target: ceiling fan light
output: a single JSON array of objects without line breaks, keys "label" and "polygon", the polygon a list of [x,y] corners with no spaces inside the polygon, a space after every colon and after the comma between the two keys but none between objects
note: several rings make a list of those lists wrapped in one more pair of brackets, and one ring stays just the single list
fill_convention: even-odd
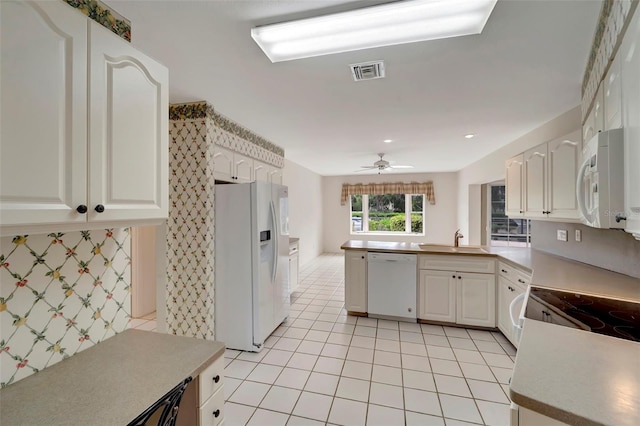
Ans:
[{"label": "ceiling fan light", "polygon": [[350,51],[481,33],[495,5],[498,0],[411,0],[380,5],[339,13],[276,24],[251,28],[251,36],[272,62],[278,62]]}]

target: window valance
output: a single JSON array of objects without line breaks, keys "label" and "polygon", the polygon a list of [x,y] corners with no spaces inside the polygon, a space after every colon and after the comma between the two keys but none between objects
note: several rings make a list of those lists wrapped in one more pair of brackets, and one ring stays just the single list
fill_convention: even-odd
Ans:
[{"label": "window valance", "polygon": [[375,195],[394,194],[409,194],[424,195],[430,204],[435,205],[435,196],[432,181],[420,183],[416,182],[406,183],[401,182],[391,183],[350,184],[343,184],[341,194],[341,205],[345,205],[351,195],[358,195],[371,194]]}]

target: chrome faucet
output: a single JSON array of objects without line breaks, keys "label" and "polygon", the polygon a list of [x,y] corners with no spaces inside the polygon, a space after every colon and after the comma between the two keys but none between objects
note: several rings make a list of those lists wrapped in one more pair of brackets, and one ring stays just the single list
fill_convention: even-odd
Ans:
[{"label": "chrome faucet", "polygon": [[459,240],[460,238],[464,238],[464,236],[460,233],[460,229],[459,229],[455,232],[454,239],[454,247],[459,247]]}]

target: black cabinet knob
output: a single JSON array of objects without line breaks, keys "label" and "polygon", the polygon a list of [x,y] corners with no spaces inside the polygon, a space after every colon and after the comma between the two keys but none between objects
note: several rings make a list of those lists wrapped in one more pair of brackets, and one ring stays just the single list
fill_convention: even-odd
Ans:
[{"label": "black cabinet knob", "polygon": [[508,271],[503,269],[501,269],[501,272],[506,273],[508,273]]},{"label": "black cabinet knob", "polygon": [[458,276],[458,279],[462,279],[462,277],[460,276]]},{"label": "black cabinet knob", "polygon": [[220,410],[218,409],[216,410],[212,413],[215,418],[219,417],[220,413]]},{"label": "black cabinet knob", "polygon": [[365,259],[365,256],[360,257],[363,259]]},{"label": "black cabinet knob", "polygon": [[521,279],[518,279],[518,283],[519,282],[523,284],[525,283],[525,281]]},{"label": "black cabinet knob", "polygon": [[214,383],[218,383],[220,381],[220,377],[221,376],[217,375],[214,377],[213,378]]},{"label": "black cabinet knob", "polygon": [[626,217],[625,217],[620,214],[616,214],[615,219],[616,223],[618,223],[624,220],[625,221],[626,221]]},{"label": "black cabinet knob", "polygon": [[519,211],[521,214],[525,212],[522,210]]},{"label": "black cabinet knob", "polygon": [[95,206],[95,210],[97,213],[101,213],[105,211],[105,207],[101,204],[99,204]]},{"label": "black cabinet knob", "polygon": [[88,210],[87,206],[85,205],[79,205],[76,209],[77,212],[81,214],[86,214]]},{"label": "black cabinet knob", "polygon": [[454,275],[451,277],[455,279],[457,277]]}]

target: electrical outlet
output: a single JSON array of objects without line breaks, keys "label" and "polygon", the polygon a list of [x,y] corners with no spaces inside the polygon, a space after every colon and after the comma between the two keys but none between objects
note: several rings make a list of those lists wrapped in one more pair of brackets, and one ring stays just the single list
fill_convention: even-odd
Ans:
[{"label": "electrical outlet", "polygon": [[566,242],[567,240],[567,230],[557,230],[557,240]]},{"label": "electrical outlet", "polygon": [[576,229],[575,232],[575,241],[577,242],[581,242],[581,231],[580,229]]}]

